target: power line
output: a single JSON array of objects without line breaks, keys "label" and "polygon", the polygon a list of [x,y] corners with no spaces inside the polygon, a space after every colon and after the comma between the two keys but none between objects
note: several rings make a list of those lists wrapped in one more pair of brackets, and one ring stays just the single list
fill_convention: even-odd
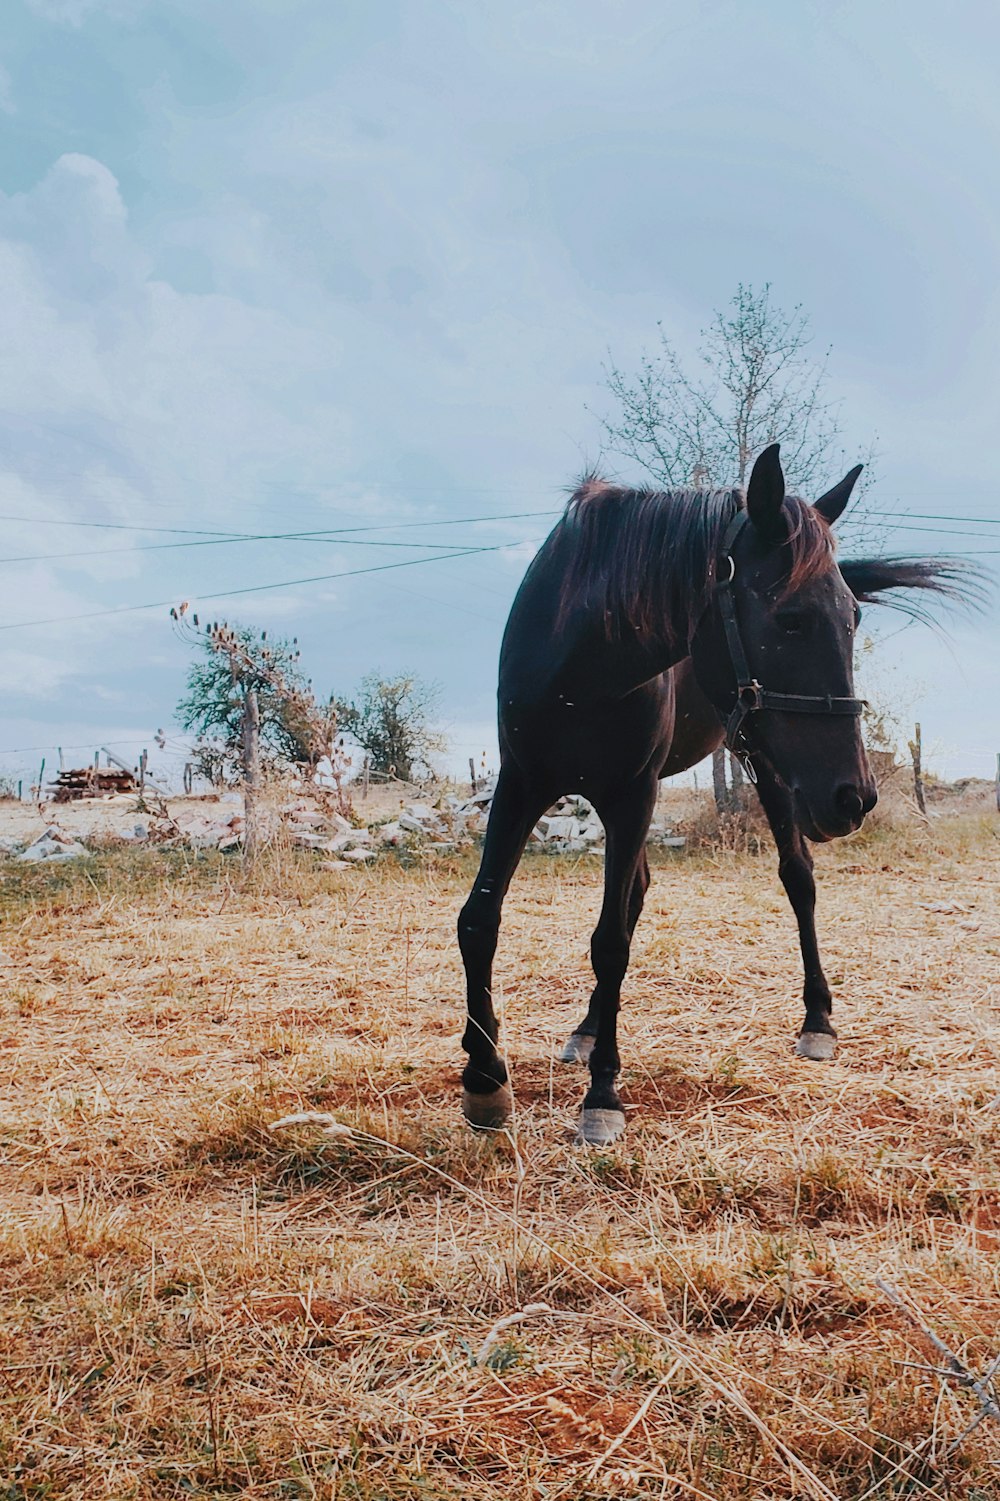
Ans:
[{"label": "power line", "polygon": [[979,537],[995,541],[995,534],[965,530],[960,527],[930,527],[918,525],[912,525],[906,522],[900,522],[886,529],[893,531],[900,531],[946,537],[954,536]]},{"label": "power line", "polygon": [[[344,546],[423,549],[448,548],[456,550],[481,551],[475,548],[463,549],[461,544],[445,540],[427,543],[361,539],[355,533],[430,527],[444,527],[495,522],[510,519],[522,519],[559,514],[553,511],[510,513],[500,516],[458,518],[454,521],[444,520],[377,524],[344,528],[317,529],[308,531],[258,534],[230,532],[189,532],[183,529],[134,526],[129,524],[85,521],[64,522],[42,517],[39,524],[147,532],[151,533],[192,536],[199,540],[170,543],[138,544],[129,547],[70,551],[59,553],[13,556],[0,559],[0,564],[75,560],[89,557],[127,555],[141,551],[172,550],[225,545],[243,542],[280,541],[310,541],[335,543]],[[0,515],[0,519],[25,521],[31,518]]]},{"label": "power line", "polygon": [[304,541],[323,542],[342,547],[399,548],[430,550],[453,547],[460,551],[477,551],[446,540],[432,543],[392,541],[330,536],[314,533],[287,533],[283,534],[239,535],[183,542],[144,544],[117,548],[80,550],[57,553],[0,557],[0,564],[83,559],[93,557],[130,556],[138,552],[186,549],[268,541]]},{"label": "power line", "polygon": [[[461,545],[447,540],[430,543],[377,540],[350,536],[345,533],[372,530],[398,529],[392,525],[318,531],[252,534],[245,533],[197,535],[197,540],[181,542],[142,544],[124,547],[77,550],[55,553],[0,557],[0,565],[41,561],[65,561],[96,557],[128,556],[138,552],[166,550],[180,550],[268,541],[309,541],[349,547],[428,549],[451,548],[462,550]],[[987,537],[991,534],[966,531],[958,527],[933,527],[913,526],[902,520],[889,529],[947,537],[952,536]],[[419,526],[444,526],[464,524],[441,521],[421,523],[400,523],[398,527]],[[109,527],[116,524],[80,522],[66,525]],[[495,520],[500,518],[465,518],[465,524]],[[552,515],[556,512],[521,513],[525,516]],[[150,528],[149,531],[169,531],[173,529]]]},{"label": "power line", "polygon": [[[185,536],[223,540],[267,540],[306,539],[342,536],[379,531],[478,524],[517,519],[530,519],[560,514],[562,508],[549,508],[530,512],[503,513],[481,516],[371,523],[347,527],[323,527],[296,532],[250,533],[227,529],[211,529],[184,527],[163,527],[134,523],[117,523],[1,513],[0,520],[38,525],[140,532],[148,534]],[[1000,526],[1000,518],[933,513],[889,511],[866,507],[848,515],[843,524],[863,524],[865,517],[876,517],[892,521],[897,529],[928,530],[911,526],[913,522],[928,521],[966,525]]]},{"label": "power line", "polygon": [[200,530],[192,528],[167,528],[134,524],[71,520],[58,518],[29,516],[0,513],[0,521],[9,521],[51,526],[112,530],[119,530],[166,534],[217,537],[247,535],[234,532],[227,532],[216,530]]},{"label": "power line", "polygon": [[862,516],[867,515],[889,518],[898,517],[901,513],[904,521],[915,520],[921,521],[930,520],[949,522],[954,521],[961,523],[991,525],[996,526],[1000,525],[1000,519],[996,518],[960,516],[933,513],[911,512],[900,513],[880,510],[866,507],[861,513]]},{"label": "power line", "polygon": [[[0,564],[68,560],[91,557],[124,556],[137,552],[194,548],[249,542],[312,541],[344,546],[421,549],[447,548],[455,552],[466,551],[470,554],[490,549],[465,545],[451,539],[438,539],[429,543],[359,538],[348,533],[394,530],[412,527],[449,527],[453,525],[485,523],[495,520],[547,517],[562,514],[557,511],[541,511],[498,517],[463,518],[453,522],[441,521],[387,524],[375,526],[278,533],[220,533],[200,534],[199,540],[189,542],[141,544],[119,548],[71,550],[60,553],[12,556],[0,559]],[[943,537],[964,537],[994,541],[995,533],[970,531],[958,526],[923,527],[900,520],[887,530]],[[74,525],[100,525],[95,523],[66,523]],[[143,528],[121,527],[125,530],[147,530]],[[525,544],[512,542],[504,545],[519,546]]]},{"label": "power line", "polygon": [[58,518],[0,514],[0,521],[26,522],[31,524],[112,530],[136,531],[151,534],[166,534],[239,540],[246,539],[258,540],[265,536],[306,538],[344,535],[364,532],[475,524],[514,519],[528,519],[560,513],[560,508],[522,513],[506,513],[484,516],[371,524],[338,528],[319,528],[304,532],[264,534],[237,532],[233,530],[213,530],[171,527],[166,528],[135,523],[114,523],[91,521],[74,521]]},{"label": "power line", "polygon": [[[474,553],[491,553],[523,545],[520,541],[445,553],[428,558],[420,558],[321,575],[245,587],[196,596],[204,600],[217,600],[357,576],[394,570],[459,557],[467,557]],[[68,623],[157,609],[165,609],[176,605],[176,598],[64,616],[0,624],[0,631]]]}]

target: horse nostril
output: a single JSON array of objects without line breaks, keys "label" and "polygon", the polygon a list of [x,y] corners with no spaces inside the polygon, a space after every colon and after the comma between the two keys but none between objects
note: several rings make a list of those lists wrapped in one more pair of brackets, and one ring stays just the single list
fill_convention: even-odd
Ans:
[{"label": "horse nostril", "polygon": [[836,806],[843,816],[858,825],[874,803],[866,799],[856,785],[844,783],[838,787],[835,797]]},{"label": "horse nostril", "polygon": [[866,815],[872,811],[876,805],[878,800],[878,795],[874,783],[869,783],[864,790],[862,797],[863,814]]}]

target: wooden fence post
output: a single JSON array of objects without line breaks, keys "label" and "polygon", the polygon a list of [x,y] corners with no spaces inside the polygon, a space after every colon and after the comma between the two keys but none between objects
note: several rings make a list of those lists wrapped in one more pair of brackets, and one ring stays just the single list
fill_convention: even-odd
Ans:
[{"label": "wooden fence post", "polygon": [[259,846],[258,804],[257,799],[260,782],[260,768],[259,745],[260,719],[259,704],[256,690],[252,689],[245,694],[243,712],[244,827],[243,834],[243,850],[244,866],[251,867],[257,855]]},{"label": "wooden fence post", "polygon": [[726,751],[721,747],[712,753],[712,771],[714,795],[717,812],[721,814],[727,810],[729,798],[726,777]]},{"label": "wooden fence post", "polygon": [[471,787],[471,792],[474,795],[478,789],[475,769],[474,758],[470,756],[468,761],[469,767]]},{"label": "wooden fence post", "polygon": [[998,811],[1000,811],[1000,753],[997,753],[997,760],[996,787],[996,802]]},{"label": "wooden fence post", "polygon": [[913,765],[915,797],[921,814],[926,818],[927,814],[922,773],[921,748],[921,726],[918,722],[915,726],[915,733],[914,738],[909,744]]},{"label": "wooden fence post", "polygon": [[730,804],[733,808],[741,809],[744,805],[746,795],[745,778],[742,765],[736,757],[730,753],[728,759],[729,765],[731,789]]},{"label": "wooden fence post", "polygon": [[371,759],[370,754],[366,752],[363,764],[363,781],[362,800],[367,800],[369,793],[370,779]]}]

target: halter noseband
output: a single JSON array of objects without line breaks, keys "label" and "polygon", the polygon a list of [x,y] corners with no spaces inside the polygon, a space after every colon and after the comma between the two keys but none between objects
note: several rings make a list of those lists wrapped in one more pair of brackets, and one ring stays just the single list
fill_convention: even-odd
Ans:
[{"label": "halter noseband", "polygon": [[[764,711],[860,716],[867,701],[845,696],[789,694],[765,690],[751,672],[739,627],[732,585],[735,577],[735,564],[731,550],[736,539],[748,521],[748,512],[742,508],[736,513],[723,536],[720,551],[720,565],[717,571],[716,592],[730,657],[736,680],[736,693],[734,705],[725,721],[725,745],[743,766],[751,782],[757,780],[744,736],[744,724],[752,713]],[[722,576],[726,564],[728,576]]]}]

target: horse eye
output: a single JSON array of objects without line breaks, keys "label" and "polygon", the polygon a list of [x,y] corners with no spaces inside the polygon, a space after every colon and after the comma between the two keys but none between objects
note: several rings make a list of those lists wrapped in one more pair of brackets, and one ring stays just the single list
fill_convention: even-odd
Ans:
[{"label": "horse eye", "polygon": [[809,618],[807,614],[801,611],[784,610],[779,612],[775,615],[775,621],[778,627],[785,635],[800,635],[805,634],[809,626]]}]

